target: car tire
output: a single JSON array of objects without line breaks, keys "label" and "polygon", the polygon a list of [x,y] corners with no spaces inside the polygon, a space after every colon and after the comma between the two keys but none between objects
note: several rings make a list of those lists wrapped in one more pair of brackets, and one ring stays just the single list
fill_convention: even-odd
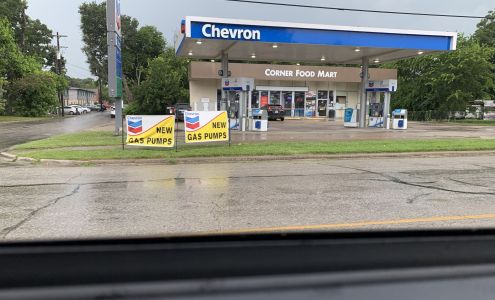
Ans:
[{"label": "car tire", "polygon": [[74,115],[74,112],[73,111],[69,111],[69,115]]},{"label": "car tire", "polygon": [[111,118],[115,118],[115,115],[111,115]]},{"label": "car tire", "polygon": [[284,120],[283,116],[280,120],[283,122]]}]

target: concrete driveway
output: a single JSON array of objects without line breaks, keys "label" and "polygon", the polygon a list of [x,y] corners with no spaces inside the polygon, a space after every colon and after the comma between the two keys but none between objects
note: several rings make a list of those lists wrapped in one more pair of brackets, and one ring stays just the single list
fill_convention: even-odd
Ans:
[{"label": "concrete driveway", "polygon": [[232,138],[234,142],[249,141],[322,141],[345,140],[365,140],[402,139],[426,139],[449,138],[483,138],[490,139],[495,138],[495,126],[469,126],[456,124],[440,123],[414,122],[409,122],[409,129],[404,131],[396,130],[388,130],[380,128],[367,128],[363,129],[355,128],[344,128],[342,121],[330,121],[326,119],[303,119],[299,120],[269,121],[269,131],[265,133],[249,132],[242,133],[237,131],[232,131]]}]

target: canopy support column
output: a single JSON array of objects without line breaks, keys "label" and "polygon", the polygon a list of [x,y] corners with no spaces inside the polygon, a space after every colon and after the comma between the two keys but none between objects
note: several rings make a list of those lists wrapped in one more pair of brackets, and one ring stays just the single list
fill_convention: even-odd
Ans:
[{"label": "canopy support column", "polygon": [[[229,76],[228,63],[228,53],[224,52],[222,52],[221,63],[222,78],[228,78]],[[220,110],[223,111],[227,111],[228,107],[228,91],[224,91],[222,87],[221,93],[221,97]]]},{"label": "canopy support column", "polygon": [[359,128],[365,128],[366,126],[367,105],[366,88],[368,84],[369,62],[369,58],[365,56],[365,57],[362,58],[362,62],[361,83],[360,108],[359,123]]}]

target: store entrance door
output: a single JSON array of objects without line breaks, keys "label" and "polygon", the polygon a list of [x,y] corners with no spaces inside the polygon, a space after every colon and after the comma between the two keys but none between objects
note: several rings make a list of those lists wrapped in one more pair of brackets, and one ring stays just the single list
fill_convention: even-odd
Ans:
[{"label": "store entrance door", "polygon": [[285,112],[285,116],[290,117],[294,116],[293,115],[293,93],[295,92],[289,91],[283,91],[282,93],[284,110]]},{"label": "store entrance door", "polygon": [[318,118],[319,117],[326,117],[327,113],[327,108],[328,100],[318,100],[317,107]]}]

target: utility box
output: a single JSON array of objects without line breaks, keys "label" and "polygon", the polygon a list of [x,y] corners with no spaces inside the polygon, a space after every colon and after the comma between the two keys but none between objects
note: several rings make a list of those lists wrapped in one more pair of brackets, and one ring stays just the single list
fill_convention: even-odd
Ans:
[{"label": "utility box", "polygon": [[397,109],[392,112],[392,129],[397,130],[406,130],[407,128],[407,121],[408,123],[407,116],[407,110],[405,109]]}]

